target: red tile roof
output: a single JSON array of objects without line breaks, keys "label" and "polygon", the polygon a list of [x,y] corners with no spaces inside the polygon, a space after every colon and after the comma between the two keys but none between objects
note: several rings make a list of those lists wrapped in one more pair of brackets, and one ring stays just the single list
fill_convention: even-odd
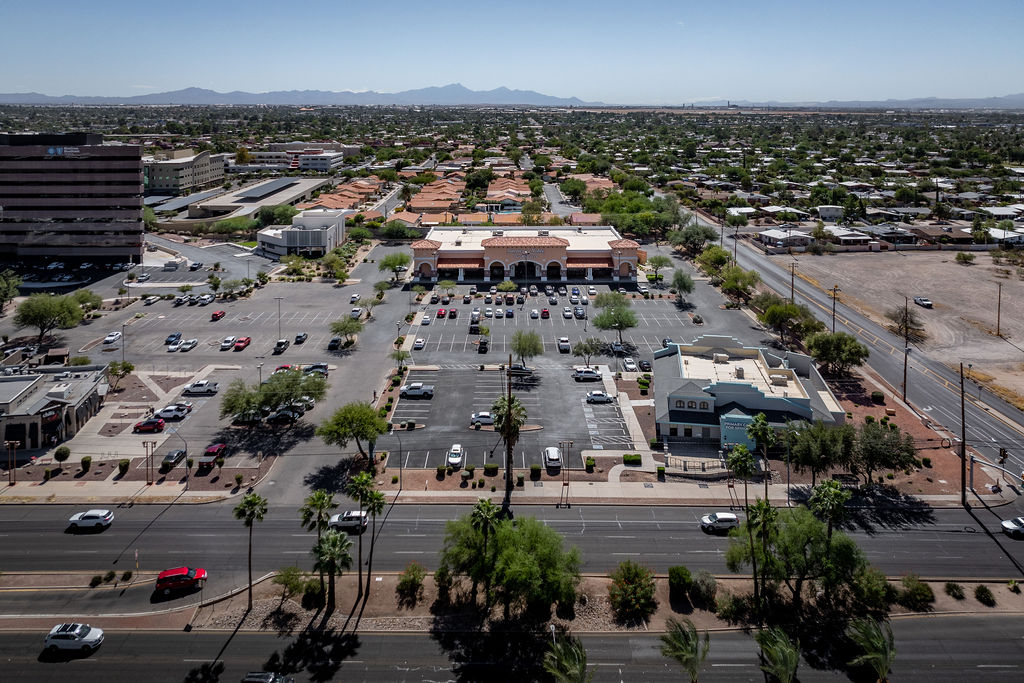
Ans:
[{"label": "red tile roof", "polygon": [[632,240],[628,239],[620,239],[616,240],[609,241],[609,246],[612,248],[619,248],[638,249],[640,245],[636,242]]},{"label": "red tile roof", "polygon": [[413,249],[439,249],[442,245],[442,243],[438,241],[427,239],[420,239],[412,242],[411,247]]}]

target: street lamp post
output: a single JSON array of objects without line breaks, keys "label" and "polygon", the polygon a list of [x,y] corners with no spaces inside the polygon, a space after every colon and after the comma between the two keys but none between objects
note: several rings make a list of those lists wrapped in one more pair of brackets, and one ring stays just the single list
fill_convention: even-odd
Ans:
[{"label": "street lamp post", "polygon": [[121,340],[122,344],[122,365],[125,361],[125,350],[126,342],[125,331],[127,323],[122,323],[122,336]]},{"label": "street lamp post", "polygon": [[9,485],[13,487],[16,483],[16,450],[20,445],[20,441],[14,440],[8,440],[3,442],[8,451],[8,463]]},{"label": "street lamp post", "polygon": [[842,290],[835,284],[831,291],[832,301],[832,333],[835,334],[836,322],[836,304],[838,293]]},{"label": "street lamp post", "polygon": [[259,381],[262,386],[262,368],[264,364],[263,363],[259,363],[256,367],[257,367],[259,374]]},{"label": "street lamp post", "polygon": [[278,308],[278,339],[281,339],[281,301],[283,297],[277,296],[279,297],[273,297],[277,300]]}]

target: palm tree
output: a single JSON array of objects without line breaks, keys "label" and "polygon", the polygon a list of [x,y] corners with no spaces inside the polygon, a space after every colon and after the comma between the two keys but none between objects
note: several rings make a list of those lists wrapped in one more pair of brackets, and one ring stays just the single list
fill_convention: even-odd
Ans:
[{"label": "palm tree", "polygon": [[798,640],[794,642],[781,628],[772,627],[757,632],[754,637],[760,647],[762,664],[761,669],[781,683],[791,683],[795,680],[800,658],[800,648]]},{"label": "palm tree", "polygon": [[413,196],[413,192],[411,186],[407,184],[403,184],[399,192],[399,195],[403,202],[407,203]]},{"label": "palm tree", "polygon": [[[755,594],[759,594],[763,598],[765,592],[769,558],[768,549],[769,540],[777,528],[778,511],[765,500],[757,499],[754,504],[749,508],[747,524],[752,536],[756,536],[761,540],[762,574],[760,580],[755,570],[754,576]],[[761,605],[755,601],[758,609],[759,619],[762,612]],[[756,552],[751,545],[751,557],[753,558]],[[756,589],[760,581],[760,594]]]},{"label": "palm tree", "polygon": [[588,669],[586,651],[581,641],[577,638],[569,636],[563,636],[554,641],[550,648],[544,655],[542,664],[545,671],[550,674],[556,683],[589,683],[593,678],[595,672]]},{"label": "palm tree", "polygon": [[[360,517],[362,517],[363,506],[369,495],[374,489],[375,484],[372,475],[368,472],[363,471],[357,474],[349,481],[346,492],[352,499],[358,503],[360,512]],[[362,561],[362,533],[359,534],[358,559],[357,569],[359,578],[358,583],[358,595],[363,596]]]},{"label": "palm tree", "polygon": [[661,636],[662,645],[661,652],[664,656],[674,659],[682,666],[689,676],[691,683],[697,683],[700,669],[707,656],[710,645],[710,638],[707,631],[700,637],[692,621],[684,618],[682,622],[670,617],[667,622],[667,633]]},{"label": "palm tree", "polygon": [[848,662],[851,666],[868,665],[873,669],[877,676],[879,683],[887,683],[889,672],[895,659],[896,653],[892,631],[887,622],[879,622],[869,618],[862,618],[852,621],[846,633],[865,653]]},{"label": "palm tree", "polygon": [[[739,444],[734,447],[727,457],[727,466],[735,475],[743,479],[744,485],[744,506],[749,519],[750,509],[748,495],[748,482],[753,476],[755,472],[754,459],[745,445]],[[752,570],[754,578],[754,603],[760,605],[757,577],[757,560],[754,547],[752,528],[749,522],[746,526],[751,553]]]},{"label": "palm tree", "polygon": [[372,564],[376,538],[377,533],[376,528],[376,517],[383,512],[386,506],[386,500],[385,496],[381,491],[373,490],[370,493],[365,503],[365,507],[372,520],[371,545],[369,555],[367,574],[367,597],[371,583]]},{"label": "palm tree", "polygon": [[[304,505],[299,509],[303,528],[316,531],[318,544],[321,539],[322,532],[328,528],[332,510],[338,508],[338,503],[334,501],[333,494],[325,490],[319,489],[314,491],[305,500]],[[321,592],[324,587],[324,579],[322,571],[320,576]]]},{"label": "palm tree", "polygon": [[769,473],[768,458],[768,449],[772,447],[776,442],[777,438],[774,428],[769,424],[765,413],[758,413],[747,427],[746,430],[748,437],[754,440],[761,452],[764,464],[764,474],[765,500],[768,500],[768,477]]},{"label": "palm tree", "polygon": [[335,577],[343,571],[351,568],[352,559],[350,553],[351,541],[346,533],[331,529],[326,532],[312,550],[315,562],[314,567],[318,570],[327,573],[329,578],[329,587],[327,605],[326,609],[328,614],[332,613],[335,605]]},{"label": "palm tree", "polygon": [[519,438],[521,428],[525,423],[527,416],[527,411],[517,397],[502,395],[492,405],[491,413],[494,419],[494,431],[501,435],[506,445],[506,488],[502,508],[506,512],[510,506],[510,501],[512,486],[512,452]]},{"label": "palm tree", "polygon": [[233,511],[235,518],[241,520],[248,529],[248,610],[252,611],[252,534],[254,523],[262,521],[267,511],[268,504],[266,499],[255,493],[247,493]]},{"label": "palm tree", "polygon": [[[473,527],[482,534],[483,540],[483,545],[482,554],[484,562],[489,565],[489,557],[487,551],[487,547],[490,533],[492,532],[496,523],[500,510],[490,499],[479,499],[477,503],[475,504],[470,516],[470,521]],[[489,582],[490,572],[488,571],[485,575],[488,579],[485,586],[485,592],[490,599],[489,588]]]}]

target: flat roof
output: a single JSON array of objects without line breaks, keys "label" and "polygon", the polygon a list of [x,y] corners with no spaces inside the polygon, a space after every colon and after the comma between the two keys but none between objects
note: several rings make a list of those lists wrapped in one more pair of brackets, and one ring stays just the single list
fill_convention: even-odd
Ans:
[{"label": "flat roof", "polygon": [[224,213],[218,219],[253,214],[263,206],[271,206],[281,204],[291,204],[311,192],[330,183],[328,178],[305,178],[297,177],[270,180],[236,192],[223,194],[213,199],[203,201],[198,208],[206,212],[214,214]]},{"label": "flat roof", "polygon": [[[619,233],[611,226],[585,226],[581,228],[554,226],[533,226],[521,228],[504,226],[496,227],[487,226],[479,227],[451,226],[441,226],[431,229],[426,238],[440,242],[440,249],[446,252],[482,252],[485,248],[482,241],[496,237],[545,237],[560,238],[569,242],[568,251],[601,251],[610,249],[609,242],[620,239]],[[492,234],[501,231],[501,236]],[[540,235],[543,231],[548,234]]]},{"label": "flat roof", "polygon": [[155,211],[179,211],[186,208],[192,204],[206,200],[221,194],[223,190],[218,189],[216,190],[210,190],[202,192],[190,194],[186,196],[173,198],[166,202],[154,207]]},{"label": "flat roof", "polygon": [[267,196],[272,193],[277,192],[285,188],[298,183],[298,179],[292,178],[278,178],[265,183],[261,183],[241,191],[235,193],[235,197],[239,198],[256,199],[260,199]]},{"label": "flat roof", "polygon": [[[788,397],[809,398],[794,371],[781,368],[770,368],[762,362],[760,357],[729,357],[725,362],[717,361],[712,357],[688,354],[684,352],[680,355],[685,362],[682,366],[683,377],[695,380],[708,380],[712,382],[734,382],[753,386],[766,395],[778,397]],[[773,378],[779,378],[775,384]],[[782,382],[784,376],[786,381]]]}]

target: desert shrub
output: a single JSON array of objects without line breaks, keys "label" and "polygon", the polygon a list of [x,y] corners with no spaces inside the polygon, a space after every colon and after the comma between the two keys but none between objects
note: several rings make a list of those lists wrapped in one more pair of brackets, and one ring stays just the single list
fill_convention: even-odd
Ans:
[{"label": "desert shrub", "polygon": [[471,464],[467,464],[465,467],[465,471],[469,473],[472,477],[475,470],[475,465]]},{"label": "desert shrub", "polygon": [[282,601],[300,593],[304,590],[306,583],[306,579],[304,573],[296,566],[289,566],[281,568],[273,579],[273,583],[282,587]]},{"label": "desert shrub", "polygon": [[130,459],[121,459],[118,464],[118,471],[120,476],[125,476],[130,466]]},{"label": "desert shrub", "polygon": [[625,465],[638,466],[642,464],[642,456],[639,454],[630,454],[628,453],[623,455],[623,464]]},{"label": "desert shrub", "polygon": [[531,479],[535,480],[540,478],[541,472],[541,465],[536,463],[532,463],[530,467],[530,471]]},{"label": "desert shrub", "polygon": [[323,607],[326,603],[326,599],[325,592],[318,579],[309,579],[305,584],[301,601],[301,604],[304,609],[318,609]]},{"label": "desert shrub", "polygon": [[95,588],[103,582],[103,577],[100,575],[94,575],[91,579],[89,583],[90,588]]},{"label": "desert shrub", "polygon": [[717,580],[713,574],[706,570],[700,570],[694,577],[689,592],[689,596],[694,604],[702,606],[706,608],[714,606],[717,592]]},{"label": "desert shrub", "polygon": [[236,473],[234,476],[234,481],[235,479],[236,486],[241,486],[244,478],[242,473]]},{"label": "desert shrub", "polygon": [[612,608],[618,620],[625,622],[645,621],[653,613],[657,606],[655,595],[656,586],[653,571],[631,560],[625,560],[610,574],[612,582],[609,588],[609,597]]},{"label": "desert shrub", "polygon": [[116,572],[112,570],[108,570],[103,577],[103,581],[106,583],[113,581],[116,577]]},{"label": "desert shrub", "polygon": [[520,487],[524,487],[524,475],[520,472],[517,476],[516,485]]},{"label": "desert shrub", "polygon": [[133,570],[126,570],[122,575],[120,580],[123,582],[130,581],[133,576]]},{"label": "desert shrub", "polygon": [[496,476],[498,473],[498,463],[486,463],[484,466],[484,474],[487,476]]},{"label": "desert shrub", "polygon": [[899,594],[896,601],[901,605],[913,611],[928,611],[935,598],[934,594],[930,586],[922,581],[921,581],[917,574],[911,573],[903,577],[902,581],[903,589]]},{"label": "desert shrub", "polygon": [[398,475],[393,475],[392,478],[391,483],[394,484],[398,483],[399,478]]},{"label": "desert shrub", "polygon": [[443,479],[446,473],[446,465],[438,465],[436,469],[436,473],[438,478]]},{"label": "desert shrub", "polygon": [[884,396],[883,392],[875,390],[871,392],[871,399],[873,403],[877,403],[879,404],[884,403]]},{"label": "desert shrub", "polygon": [[437,589],[438,599],[441,603],[446,603],[450,600],[450,595],[454,580],[452,574],[447,568],[442,566],[438,570],[434,572],[434,582]]},{"label": "desert shrub", "polygon": [[692,584],[692,576],[688,568],[682,565],[669,567],[668,574],[668,578],[670,593],[671,600],[681,600],[686,598]]},{"label": "desert shrub", "polygon": [[896,589],[889,583],[887,578],[883,573],[872,567],[863,567],[856,572],[851,588],[856,599],[865,609],[878,612],[887,612],[891,604],[897,597]]},{"label": "desert shrub", "polygon": [[92,459],[91,456],[83,456],[80,462],[83,473],[88,472],[91,466]]},{"label": "desert shrub", "polygon": [[957,600],[963,600],[965,597],[964,591],[962,586],[955,582],[946,582],[944,588],[945,593],[949,596]]},{"label": "desert shrub", "polygon": [[592,457],[588,456],[585,460],[585,466],[588,471],[592,471],[596,464],[596,460]]},{"label": "desert shrub", "polygon": [[927,468],[931,468],[932,466],[932,461],[930,457],[923,457],[921,460],[923,467]]},{"label": "desert shrub", "polygon": [[995,606],[996,602],[994,595],[986,585],[982,584],[976,587],[974,593],[976,599],[982,604],[989,607]]},{"label": "desert shrub", "polygon": [[400,603],[407,604],[413,607],[421,596],[423,591],[424,580],[426,573],[425,569],[414,561],[409,563],[405,569],[400,575],[396,590]]},{"label": "desert shrub", "polygon": [[68,446],[62,445],[55,449],[53,456],[58,463],[62,463],[67,460],[70,456],[71,452]]},{"label": "desert shrub", "polygon": [[1018,581],[1014,579],[1010,579],[1007,586],[1008,590],[1014,593],[1020,593],[1021,589]]},{"label": "desert shrub", "polygon": [[665,475],[666,467],[664,466],[659,465],[658,467],[657,465],[657,475],[659,479],[664,479]]},{"label": "desert shrub", "polygon": [[43,474],[43,481],[47,481],[51,478],[52,474],[50,468],[45,468]]}]

